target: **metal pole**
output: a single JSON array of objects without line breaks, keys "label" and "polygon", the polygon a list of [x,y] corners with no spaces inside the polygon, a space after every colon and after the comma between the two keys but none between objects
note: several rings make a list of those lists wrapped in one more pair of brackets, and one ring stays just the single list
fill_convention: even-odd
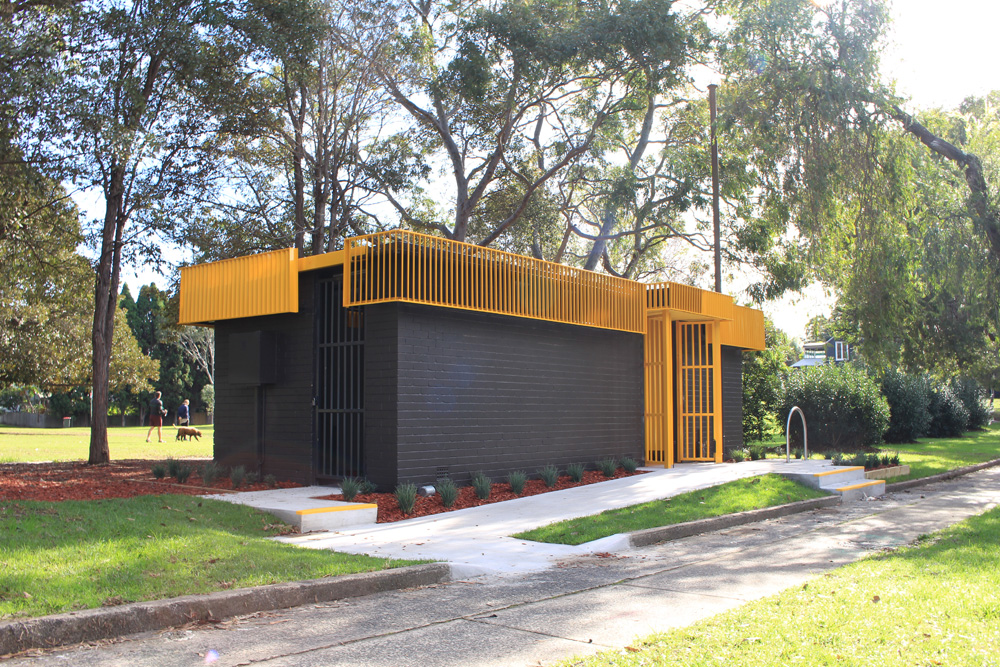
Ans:
[{"label": "metal pole", "polygon": [[712,178],[712,191],[713,197],[712,201],[713,219],[714,247],[715,291],[722,293],[720,222],[719,203],[720,196],[718,148],[716,134],[717,117],[716,96],[717,84],[709,84],[710,117],[711,121],[711,156]]}]

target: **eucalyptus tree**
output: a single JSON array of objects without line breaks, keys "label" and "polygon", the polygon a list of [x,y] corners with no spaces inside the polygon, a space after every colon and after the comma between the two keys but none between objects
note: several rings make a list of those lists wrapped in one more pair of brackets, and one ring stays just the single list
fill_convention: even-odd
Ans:
[{"label": "eucalyptus tree", "polygon": [[[672,84],[699,45],[699,36],[688,31],[669,0],[651,0],[582,4],[563,0],[471,2],[467,0],[425,0],[398,6],[399,39],[372,56],[380,78],[397,105],[408,114],[411,126],[399,133],[424,150],[429,164],[452,182],[452,213],[447,217],[427,206],[389,194],[404,223],[458,240],[474,240],[489,246],[517,224],[533,200],[570,167],[592,152],[603,126],[642,107],[651,89]],[[498,203],[498,190],[505,190],[508,204],[493,224],[476,229],[476,239],[469,239],[470,226],[486,202]]]}]

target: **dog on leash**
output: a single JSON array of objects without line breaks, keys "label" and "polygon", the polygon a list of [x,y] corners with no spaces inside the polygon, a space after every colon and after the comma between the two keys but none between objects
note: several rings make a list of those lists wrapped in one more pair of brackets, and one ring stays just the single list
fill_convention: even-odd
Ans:
[{"label": "dog on leash", "polygon": [[202,434],[199,429],[192,427],[182,427],[178,427],[176,438],[176,440],[186,440],[189,438],[193,438],[200,441],[200,438]]}]

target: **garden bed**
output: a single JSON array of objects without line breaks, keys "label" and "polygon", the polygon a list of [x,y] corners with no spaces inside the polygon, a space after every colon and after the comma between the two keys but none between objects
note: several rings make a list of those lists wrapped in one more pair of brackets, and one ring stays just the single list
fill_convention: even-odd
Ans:
[{"label": "garden bed", "polygon": [[[574,482],[566,475],[560,476],[554,487],[546,487],[542,480],[528,480],[520,497],[513,493],[506,482],[493,482],[489,497],[485,500],[477,497],[471,485],[458,488],[458,497],[451,507],[446,508],[437,494],[430,496],[418,496],[413,511],[409,514],[403,514],[393,493],[377,493],[359,494],[353,498],[352,502],[378,504],[378,523],[385,523],[495,503],[538,494],[581,486],[635,475],[643,472],[628,473],[619,468],[611,479],[598,470],[585,471],[581,482]],[[343,501],[341,493],[318,497],[321,499]]]}]

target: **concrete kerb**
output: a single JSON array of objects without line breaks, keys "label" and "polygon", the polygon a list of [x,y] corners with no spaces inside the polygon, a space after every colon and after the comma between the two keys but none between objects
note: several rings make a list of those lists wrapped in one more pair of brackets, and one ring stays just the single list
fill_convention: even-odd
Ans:
[{"label": "concrete kerb", "polygon": [[631,547],[636,548],[667,541],[680,539],[699,534],[790,515],[811,510],[834,506],[841,504],[841,498],[838,494],[824,497],[742,512],[703,519],[667,526],[645,529],[628,534],[628,540]]},{"label": "concrete kerb", "polygon": [[958,468],[935,475],[906,481],[891,483],[887,483],[886,488],[886,492],[895,492],[936,482],[943,481],[1000,465],[1000,459],[995,459],[979,464]]},{"label": "concrete kerb", "polygon": [[163,600],[131,603],[115,607],[94,609],[9,622],[0,623],[0,656],[36,649],[88,642],[144,632],[155,631],[199,621],[216,621],[257,612],[294,607],[314,603],[364,596],[380,592],[438,584],[450,579],[450,567],[442,562],[381,571],[340,576],[335,578],[283,583],[200,595],[192,595]]}]

